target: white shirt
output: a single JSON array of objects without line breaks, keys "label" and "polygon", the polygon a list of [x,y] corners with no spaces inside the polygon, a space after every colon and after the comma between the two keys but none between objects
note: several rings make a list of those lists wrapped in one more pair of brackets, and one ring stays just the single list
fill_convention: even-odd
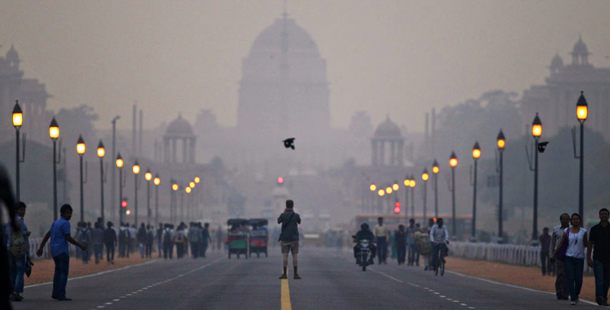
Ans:
[{"label": "white shirt", "polygon": [[587,230],[581,227],[578,233],[572,233],[568,228],[568,247],[566,252],[566,256],[575,258],[584,259],[585,255],[584,250],[584,235]]},{"label": "white shirt", "polygon": [[431,228],[430,233],[430,238],[432,242],[436,242],[440,243],[447,242],[449,238],[447,237],[449,236],[448,231],[445,225],[439,228],[437,224],[436,224]]}]

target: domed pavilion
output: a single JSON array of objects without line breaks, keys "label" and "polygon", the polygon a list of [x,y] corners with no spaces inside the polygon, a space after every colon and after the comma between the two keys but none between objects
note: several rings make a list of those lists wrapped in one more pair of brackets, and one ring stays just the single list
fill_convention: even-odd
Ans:
[{"label": "domed pavilion", "polygon": [[[403,166],[404,162],[404,139],[401,130],[397,124],[390,120],[389,115],[385,121],[376,128],[372,141],[372,166]],[[389,145],[389,153],[386,157],[386,149]]]},{"label": "domed pavilion", "polygon": [[[164,161],[167,163],[187,163],[195,164],[196,139],[191,124],[179,114],[177,118],[170,123],[167,128],[166,133],[163,138],[164,146]],[[182,149],[181,154],[182,160],[179,162],[178,159],[179,158],[178,153],[180,149]],[[181,146],[177,147],[180,142]]]}]

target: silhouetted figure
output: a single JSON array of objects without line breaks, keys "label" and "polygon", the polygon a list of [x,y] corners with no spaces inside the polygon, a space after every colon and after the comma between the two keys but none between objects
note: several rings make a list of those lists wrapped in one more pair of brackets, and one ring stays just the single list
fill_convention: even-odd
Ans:
[{"label": "silhouetted figure", "polygon": [[[11,293],[11,289],[7,250],[5,246],[0,246],[0,309],[12,309],[9,301],[9,297]],[[9,219],[14,219],[16,215],[15,202],[7,172],[2,164],[0,164],[0,200],[7,209]],[[9,221],[12,227],[14,232],[19,232],[19,227],[18,223],[14,221]],[[4,240],[4,229],[0,229],[0,240]],[[2,209],[0,206],[0,218],[2,218]]]}]

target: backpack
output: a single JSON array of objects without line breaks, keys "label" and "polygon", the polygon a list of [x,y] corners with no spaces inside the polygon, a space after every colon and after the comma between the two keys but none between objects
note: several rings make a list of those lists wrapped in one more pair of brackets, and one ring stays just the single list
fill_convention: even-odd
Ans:
[{"label": "backpack", "polygon": [[165,231],[163,235],[163,242],[164,244],[168,244],[171,243],[171,238],[170,233],[169,231]]},{"label": "backpack", "polygon": [[27,244],[22,232],[21,231],[17,232],[13,231],[11,234],[9,250],[13,256],[17,257],[21,257],[26,253],[27,249]]}]

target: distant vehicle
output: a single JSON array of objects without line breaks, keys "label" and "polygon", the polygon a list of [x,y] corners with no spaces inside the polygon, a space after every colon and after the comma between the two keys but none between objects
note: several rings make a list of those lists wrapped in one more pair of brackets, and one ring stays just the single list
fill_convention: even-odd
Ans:
[{"label": "distant vehicle", "polygon": [[237,259],[239,259],[240,255],[243,254],[247,260],[248,256],[249,236],[249,231],[247,227],[248,223],[248,219],[230,219],[226,222],[230,227],[228,231],[227,241],[228,251],[228,258],[230,259],[232,254],[237,255]]},{"label": "distant vehicle", "polygon": [[251,258],[253,253],[257,253],[256,254],[259,258],[261,253],[264,253],[266,258],[268,255],[268,242],[269,236],[267,227],[268,223],[268,219],[251,219],[247,222],[251,228],[249,242],[249,255]]}]

